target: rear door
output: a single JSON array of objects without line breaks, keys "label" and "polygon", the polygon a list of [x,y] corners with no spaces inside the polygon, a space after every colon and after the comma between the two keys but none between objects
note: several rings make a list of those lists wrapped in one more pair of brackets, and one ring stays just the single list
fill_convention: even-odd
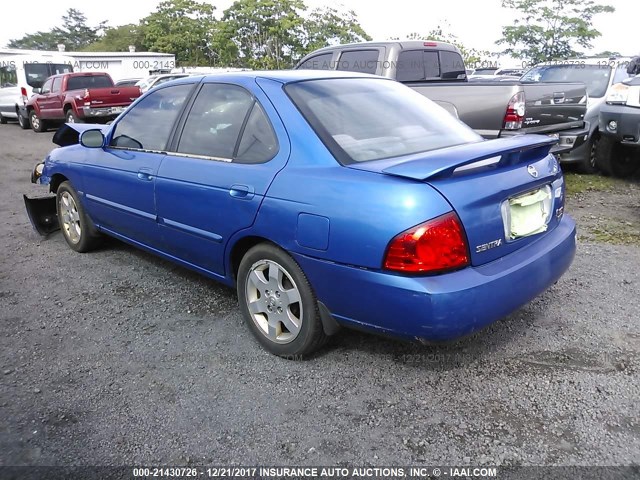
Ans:
[{"label": "rear door", "polygon": [[156,177],[174,126],[193,88],[194,84],[183,84],[160,89],[146,97],[117,121],[107,136],[108,146],[103,149],[86,149],[86,157],[83,173],[87,209],[92,218],[100,225],[115,233],[150,246],[158,245],[158,233],[155,197]]},{"label": "rear door", "polygon": [[274,177],[287,161],[289,153],[288,139],[274,109],[261,92],[253,92],[236,85],[221,83],[204,83],[181,126],[180,136],[176,139],[174,153],[169,153],[162,162],[156,184],[156,200],[158,217],[164,250],[180,259],[221,276],[225,275],[224,254],[228,241],[233,234],[252,225],[260,205]]}]

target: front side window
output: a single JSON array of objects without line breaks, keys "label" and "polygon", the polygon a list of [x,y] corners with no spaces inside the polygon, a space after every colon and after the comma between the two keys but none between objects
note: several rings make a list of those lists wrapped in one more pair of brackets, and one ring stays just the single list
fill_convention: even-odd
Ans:
[{"label": "front side window", "polygon": [[154,91],[128,110],[126,114],[115,126],[110,143],[112,147],[131,149],[140,149],[156,151],[162,151],[166,149],[170,134],[181,110],[193,86],[192,84],[183,84],[164,88]]},{"label": "front side window", "polygon": [[59,93],[61,88],[62,79],[61,77],[57,77],[53,79],[52,90],[53,93]]},{"label": "front side window", "polygon": [[51,92],[52,82],[51,78],[44,83],[44,84],[41,89],[41,92],[42,94],[49,93]]},{"label": "front side window", "polygon": [[273,157],[277,148],[277,142],[271,126],[264,112],[251,95],[241,87],[224,84],[204,84],[190,111],[179,141],[177,151],[184,154],[233,160],[242,163],[261,163]]},{"label": "front side window", "polygon": [[379,53],[378,50],[359,50],[355,51],[347,51],[342,53],[338,61],[337,70],[364,73],[375,74],[377,70]]},{"label": "front side window", "polygon": [[338,161],[345,164],[413,154],[483,140],[475,132],[419,93],[397,82],[380,79],[351,78],[347,79],[326,79],[306,81],[289,84],[285,88],[286,92],[320,138]]},{"label": "front side window", "polygon": [[15,66],[12,65],[0,66],[0,88],[8,88],[17,86],[17,75],[16,71]]}]

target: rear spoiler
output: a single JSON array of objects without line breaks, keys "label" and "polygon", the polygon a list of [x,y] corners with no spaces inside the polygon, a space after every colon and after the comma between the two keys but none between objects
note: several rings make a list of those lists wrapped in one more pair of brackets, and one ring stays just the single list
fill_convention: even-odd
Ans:
[{"label": "rear spoiler", "polygon": [[[423,181],[437,177],[447,177],[452,175],[456,169],[496,157],[501,157],[499,161],[494,162],[496,166],[514,165],[520,163],[535,161],[545,157],[558,139],[539,135],[529,134],[454,146],[407,157],[381,169],[382,173]],[[349,166],[358,168],[355,164]]]}]

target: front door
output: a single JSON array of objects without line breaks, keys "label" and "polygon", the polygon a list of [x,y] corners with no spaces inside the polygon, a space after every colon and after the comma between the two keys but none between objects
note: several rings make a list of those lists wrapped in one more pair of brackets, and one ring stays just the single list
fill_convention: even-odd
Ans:
[{"label": "front door", "polygon": [[86,203],[89,214],[98,225],[126,238],[150,246],[158,245],[158,230],[154,195],[158,169],[165,155],[165,150],[175,123],[194,84],[165,87],[153,92],[134,106],[116,122],[107,137],[108,145],[103,150],[93,150],[86,157],[83,173]]}]

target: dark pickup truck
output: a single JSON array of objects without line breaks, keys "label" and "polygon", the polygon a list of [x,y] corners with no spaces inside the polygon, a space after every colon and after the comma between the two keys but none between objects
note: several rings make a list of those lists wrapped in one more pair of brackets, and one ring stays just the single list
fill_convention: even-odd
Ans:
[{"label": "dark pickup truck", "polygon": [[588,138],[589,126],[584,120],[587,103],[587,93],[583,83],[550,83],[524,84],[515,79],[511,81],[478,81],[468,82],[465,65],[458,49],[449,43],[430,41],[385,42],[366,42],[327,47],[310,53],[297,64],[296,69],[321,69],[353,71],[378,75],[394,79],[410,87],[437,103],[486,138],[495,138],[527,133],[543,134],[558,137],[559,141],[552,151],[556,153],[567,152],[581,145]]},{"label": "dark pickup truck", "polygon": [[40,90],[34,89],[35,93],[26,104],[27,116],[30,121],[32,129],[37,132],[45,131],[50,124],[59,123],[90,122],[103,123],[113,119],[142,94],[137,86],[127,87],[116,87],[108,74],[99,72],[83,72],[55,75],[48,78]]}]

